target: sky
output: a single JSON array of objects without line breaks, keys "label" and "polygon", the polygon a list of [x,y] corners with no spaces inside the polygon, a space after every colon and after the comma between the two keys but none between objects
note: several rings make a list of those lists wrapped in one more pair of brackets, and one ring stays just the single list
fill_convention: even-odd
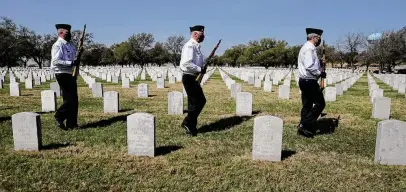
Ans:
[{"label": "sky", "polygon": [[324,30],[322,38],[329,44],[334,44],[349,33],[362,33],[366,35],[389,30],[398,30],[406,25],[406,0],[314,0],[310,1],[298,0],[204,0],[197,1],[173,0],[54,0],[0,0],[0,16],[4,16],[41,34],[56,34],[55,23],[66,23],[71,24],[73,29],[82,29],[85,23],[88,31],[93,33],[94,41],[110,45],[127,40],[132,34],[144,32],[153,33],[156,41],[165,41],[170,35],[185,35],[189,40],[189,26],[204,25],[206,38],[202,44],[203,54],[208,55],[219,39],[223,40],[216,53],[221,54],[228,48],[234,45],[243,44],[266,37],[287,41],[291,45],[304,44],[306,36],[305,27],[319,28]]}]

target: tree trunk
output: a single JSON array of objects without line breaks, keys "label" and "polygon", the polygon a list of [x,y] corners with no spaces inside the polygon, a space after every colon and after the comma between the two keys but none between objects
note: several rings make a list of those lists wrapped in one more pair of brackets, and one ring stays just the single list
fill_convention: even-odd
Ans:
[{"label": "tree trunk", "polygon": [[380,63],[379,68],[380,73],[382,73],[384,68],[384,66],[385,65],[381,64]]},{"label": "tree trunk", "polygon": [[388,64],[387,67],[387,71],[388,73],[392,72],[392,64]]}]

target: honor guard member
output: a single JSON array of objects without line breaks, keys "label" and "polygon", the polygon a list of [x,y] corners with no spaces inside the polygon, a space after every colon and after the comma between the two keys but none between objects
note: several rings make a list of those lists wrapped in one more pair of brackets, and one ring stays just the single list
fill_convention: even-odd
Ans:
[{"label": "honor guard member", "polygon": [[204,58],[201,51],[201,43],[204,39],[204,26],[200,25],[195,25],[197,26],[190,27],[191,37],[189,41],[183,46],[181,55],[180,68],[183,72],[182,82],[186,92],[188,96],[188,113],[183,121],[181,126],[186,130],[187,134],[194,136],[197,134],[197,121],[198,117],[202,110],[206,102],[204,94],[199,82],[195,80],[200,72],[204,74],[206,70],[204,66]]},{"label": "honor guard member", "polygon": [[[74,46],[71,41],[71,26],[67,24],[56,24],[56,26],[58,37],[57,41],[53,44],[51,53],[52,57],[51,60],[51,68],[54,72],[58,83],[62,91],[63,100],[63,104],[58,108],[54,116],[57,126],[65,130],[70,129],[77,127],[78,101],[77,86],[76,77],[73,77],[72,74],[73,66],[79,61],[75,59],[76,54],[76,50]],[[66,119],[66,127],[64,122]]]},{"label": "honor guard member", "polygon": [[321,36],[324,30],[311,28],[306,28],[307,37],[307,41],[300,50],[298,57],[299,81],[299,85],[301,92],[302,105],[301,116],[301,120],[298,126],[298,134],[307,137],[313,137],[315,131],[314,127],[315,123],[325,107],[325,102],[323,94],[317,79],[326,77],[326,73],[322,71],[320,62],[325,62],[319,60],[317,56],[316,47],[320,45],[321,41]]}]

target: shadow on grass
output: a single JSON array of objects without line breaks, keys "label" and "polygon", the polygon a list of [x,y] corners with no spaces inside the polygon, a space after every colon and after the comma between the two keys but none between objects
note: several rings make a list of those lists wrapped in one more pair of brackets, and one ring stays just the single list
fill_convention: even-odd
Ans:
[{"label": "shadow on grass", "polygon": [[45,145],[41,147],[41,150],[52,150],[66,147],[70,146],[74,146],[74,144],[68,143],[50,143],[52,144]]},{"label": "shadow on grass", "polygon": [[340,118],[340,116],[337,118],[322,118],[316,121],[316,126],[315,124],[316,130],[316,135],[331,134],[335,132],[335,130],[338,126]]},{"label": "shadow on grass", "polygon": [[126,119],[129,114],[125,114],[125,115],[116,116],[108,119],[102,120],[96,122],[92,122],[84,125],[79,127],[81,128],[80,129],[96,128],[99,127],[107,127],[117,122],[121,121],[126,121]]},{"label": "shadow on grass", "polygon": [[2,122],[11,120],[11,117],[7,116],[5,117],[0,117],[0,122]]},{"label": "shadow on grass", "polygon": [[158,95],[148,95],[148,98],[152,98]]},{"label": "shadow on grass", "polygon": [[0,110],[6,110],[16,108],[14,107],[6,106],[8,107],[0,108]]},{"label": "shadow on grass", "polygon": [[173,152],[183,148],[182,146],[172,145],[168,145],[170,146],[163,146],[156,148],[156,156],[162,156]]},{"label": "shadow on grass", "polygon": [[297,151],[287,150],[282,150],[281,160],[283,161],[284,160],[297,153],[295,152]]},{"label": "shadow on grass", "polygon": [[200,128],[198,129],[198,133],[203,133],[221,131],[226,130],[231,128],[244,122],[244,121],[248,121],[250,119],[254,117],[255,116],[234,116],[230,117],[224,118],[209,124],[204,125]]},{"label": "shadow on grass", "polygon": [[21,96],[33,96],[33,94],[21,94]]},{"label": "shadow on grass", "polygon": [[120,109],[119,112],[125,112],[132,111],[134,109]]},{"label": "shadow on grass", "polygon": [[43,114],[56,113],[53,111],[50,111],[46,112],[33,112],[39,114],[41,114],[39,115]]},{"label": "shadow on grass", "polygon": [[255,111],[252,111],[252,115],[254,115],[254,116],[262,112],[258,110]]}]

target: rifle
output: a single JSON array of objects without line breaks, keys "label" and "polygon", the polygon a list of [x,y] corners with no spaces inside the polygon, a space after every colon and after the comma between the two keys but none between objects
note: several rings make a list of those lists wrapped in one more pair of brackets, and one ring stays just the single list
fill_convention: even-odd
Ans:
[{"label": "rifle", "polygon": [[[322,66],[321,65],[322,69],[322,72],[325,72],[326,65],[325,60],[325,50],[324,48],[325,42],[323,39],[322,48],[321,46],[322,50],[322,61],[324,62],[321,62]],[[322,91],[325,87],[325,82],[324,78],[320,78],[320,85]]]},{"label": "rifle", "polygon": [[[76,60],[80,59],[82,54],[83,44],[85,36],[86,24],[85,24],[81,35],[80,38],[76,54]],[[78,75],[79,71],[79,63],[81,62],[77,62],[74,67],[73,70],[72,76],[75,77]]]},{"label": "rifle", "polygon": [[[205,69],[207,69],[207,65],[208,65],[210,59],[214,56],[215,52],[219,46],[221,42],[221,39],[220,39],[216,46],[214,48],[211,53],[206,60],[206,64],[204,66]],[[200,83],[202,80],[204,74],[202,73],[201,73],[197,76],[196,81],[198,81]]]}]

